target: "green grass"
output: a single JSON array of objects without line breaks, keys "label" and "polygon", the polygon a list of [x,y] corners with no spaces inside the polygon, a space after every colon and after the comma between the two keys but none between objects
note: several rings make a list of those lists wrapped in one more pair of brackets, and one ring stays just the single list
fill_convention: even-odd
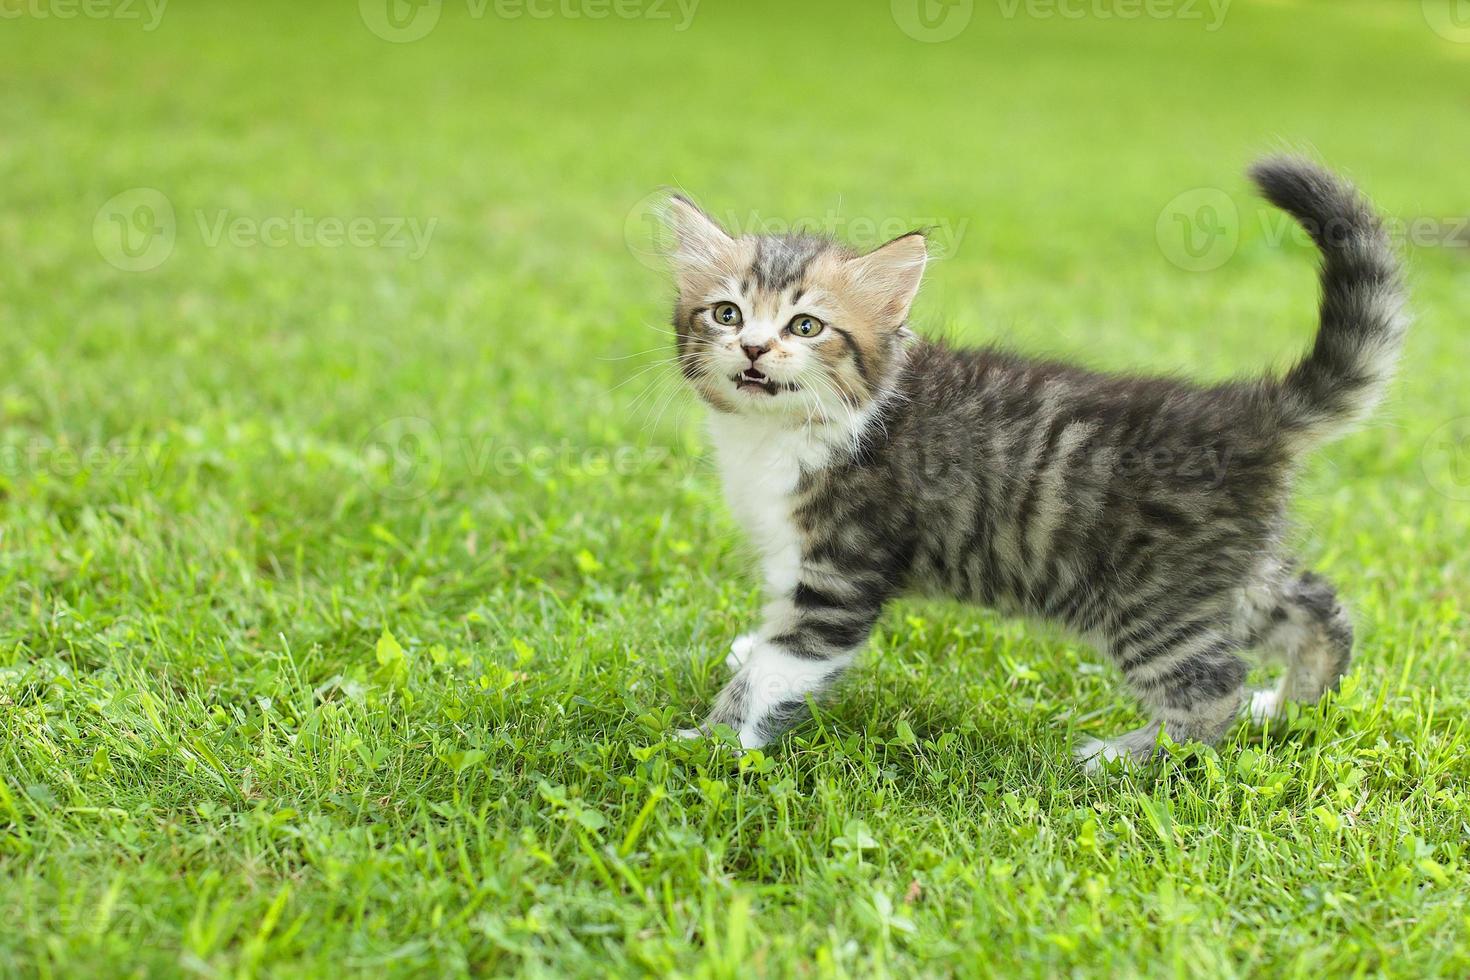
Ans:
[{"label": "green grass", "polygon": [[[1414,3],[1236,1],[1217,31],[1196,20],[1044,17],[981,0],[966,31],[942,45],[911,40],[882,3],[817,6],[704,0],[686,31],[671,19],[474,17],[456,0],[425,39],[397,45],[373,36],[352,4],[177,2],[149,32],[139,20],[54,17],[62,0],[1,2],[0,104],[0,973],[18,975],[848,974],[1459,975],[1470,973],[1467,603],[1470,247],[1410,246],[1417,319],[1392,400],[1369,428],[1317,455],[1303,476],[1295,540],[1355,607],[1360,657],[1340,696],[1265,733],[1242,726],[1217,750],[1183,750],[1157,773],[1086,780],[1068,760],[1073,740],[1138,724],[1135,707],[1093,652],[1048,629],[953,606],[900,602],[816,724],[738,761],[719,747],[670,741],[723,682],[726,646],[757,614],[756,584],[705,457],[699,410],[661,366],[670,284],[642,262],[645,195],[676,184],[737,223],[812,220],[862,240],[878,225],[934,224],[952,243],[919,298],[919,330],[1080,359],[1212,378],[1284,364],[1310,340],[1313,256],[1247,194],[1242,165],[1283,142],[1309,146],[1359,179],[1390,214],[1451,222],[1470,212],[1463,96],[1470,46],[1440,38]],[[1239,246],[1212,272],[1179,269],[1168,203],[1183,191],[1215,187],[1238,209]],[[136,187],[174,209],[173,251],[152,271],[125,272],[107,200]],[[426,250],[324,243],[314,230],[258,243],[264,220],[301,213],[392,238],[391,218],[434,222]]]}]

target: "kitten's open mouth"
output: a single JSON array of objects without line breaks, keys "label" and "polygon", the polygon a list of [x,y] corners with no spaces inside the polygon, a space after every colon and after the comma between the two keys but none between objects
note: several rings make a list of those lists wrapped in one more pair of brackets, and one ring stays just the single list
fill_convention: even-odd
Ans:
[{"label": "kitten's open mouth", "polygon": [[767,377],[764,373],[752,367],[733,377],[735,383],[738,390],[745,390],[760,391],[773,396],[782,388],[789,387]]}]

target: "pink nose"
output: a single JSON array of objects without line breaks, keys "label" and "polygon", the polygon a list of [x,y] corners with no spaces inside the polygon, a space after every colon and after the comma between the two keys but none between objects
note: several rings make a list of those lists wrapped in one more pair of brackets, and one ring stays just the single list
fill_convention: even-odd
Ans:
[{"label": "pink nose", "polygon": [[742,349],[752,362],[755,363],[761,355],[769,350],[771,345],[768,343],[759,347],[747,345],[741,345]]}]

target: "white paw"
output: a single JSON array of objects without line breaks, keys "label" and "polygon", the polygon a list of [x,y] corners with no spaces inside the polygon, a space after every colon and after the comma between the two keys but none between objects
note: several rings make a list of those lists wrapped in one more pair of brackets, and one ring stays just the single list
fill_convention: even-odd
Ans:
[{"label": "white paw", "polygon": [[757,640],[757,635],[752,632],[737,637],[732,643],[729,653],[726,658],[726,665],[733,672],[739,670],[747,660]]},{"label": "white paw", "polygon": [[[711,737],[711,732],[702,727],[700,728],[691,728],[677,729],[674,734],[678,739],[687,741],[704,739]],[[763,743],[752,736],[742,732],[740,736],[741,747],[732,749],[735,758],[742,756],[747,749],[760,747]]]},{"label": "white paw", "polygon": [[1280,718],[1284,713],[1284,703],[1279,691],[1272,689],[1258,690],[1252,694],[1247,710],[1252,721],[1256,724],[1261,724],[1271,719]]},{"label": "white paw", "polygon": [[1088,739],[1079,744],[1074,751],[1074,758],[1088,772],[1096,772],[1115,761],[1122,760],[1126,766],[1144,766],[1156,755],[1157,749],[1152,732],[1134,732],[1120,737],[1108,739]]},{"label": "white paw", "polygon": [[1074,757],[1083,767],[1087,772],[1095,772],[1101,768],[1107,763],[1120,757],[1122,750],[1105,740],[1092,738],[1080,743],[1074,750]]}]

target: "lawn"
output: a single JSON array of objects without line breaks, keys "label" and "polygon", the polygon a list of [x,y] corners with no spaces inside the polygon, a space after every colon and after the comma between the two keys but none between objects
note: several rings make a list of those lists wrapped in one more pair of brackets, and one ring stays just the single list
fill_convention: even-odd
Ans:
[{"label": "lawn", "polygon": [[[1470,973],[1470,385],[1470,195],[1465,95],[1470,39],[1444,2],[983,0],[924,21],[912,6],[731,0],[449,0],[388,18],[374,2],[0,0],[0,952],[0,975],[847,975],[1464,976]],[[1312,251],[1248,191],[1243,165],[1281,145],[1309,148],[1368,188],[1403,237],[1417,318],[1390,402],[1367,428],[1317,454],[1302,475],[1294,540],[1355,609],[1359,659],[1338,695],[1265,731],[1241,724],[1218,750],[1179,749],[1156,771],[1085,778],[1068,755],[1075,740],[1140,723],[1112,667],[1056,630],[958,606],[904,601],[889,610],[864,660],[810,724],[761,753],[672,740],[723,683],[725,650],[759,608],[747,552],[719,497],[697,406],[668,366],[670,281],[658,267],[651,195],[675,185],[742,232],[815,225],[861,245],[926,224],[937,252],[914,321],[920,333],[1207,379],[1283,366],[1311,340],[1316,302]]]}]

